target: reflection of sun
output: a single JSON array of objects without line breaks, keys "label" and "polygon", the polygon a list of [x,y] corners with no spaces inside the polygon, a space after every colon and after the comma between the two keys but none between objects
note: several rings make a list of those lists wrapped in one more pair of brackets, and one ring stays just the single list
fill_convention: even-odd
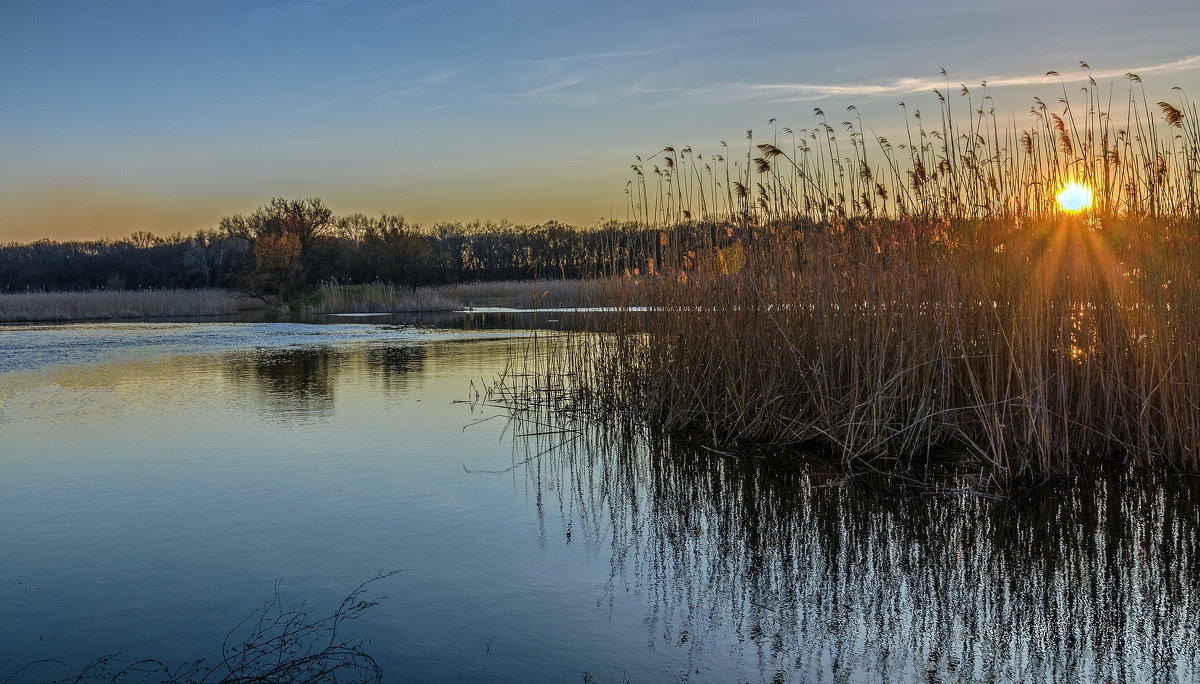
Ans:
[{"label": "reflection of sun", "polygon": [[1076,181],[1072,181],[1064,186],[1057,196],[1057,201],[1060,208],[1066,212],[1079,212],[1087,209],[1091,207],[1093,194],[1091,189],[1083,185]]}]

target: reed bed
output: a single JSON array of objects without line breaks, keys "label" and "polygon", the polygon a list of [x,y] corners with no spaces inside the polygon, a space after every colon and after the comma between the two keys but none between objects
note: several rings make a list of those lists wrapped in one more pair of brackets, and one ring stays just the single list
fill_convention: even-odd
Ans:
[{"label": "reed bed", "polygon": [[461,308],[461,304],[442,295],[437,288],[397,288],[377,284],[343,286],[335,284],[325,284],[308,296],[283,305],[284,311],[292,313],[331,314],[342,313],[379,313],[449,311]]},{"label": "reed bed", "polygon": [[261,300],[220,289],[197,289],[193,290],[102,290],[79,292],[48,292],[0,293],[0,323],[167,317],[230,315],[246,310],[262,308],[264,304]]},{"label": "reed bed", "polygon": [[[1195,265],[1200,264],[1200,117],[1187,99],[1151,105],[1136,75],[1130,74],[1122,127],[1099,105],[1098,86],[1090,81],[1086,108],[1053,110],[1037,99],[1033,129],[1002,129],[991,111],[970,103],[962,120],[952,117],[950,92],[937,92],[941,126],[930,132],[913,113],[907,142],[894,148],[880,138],[870,151],[860,121],[847,123],[849,155],[825,123],[795,140],[791,153],[773,144],[749,145],[745,165],[665,147],[652,198],[640,160],[630,185],[630,211],[642,222],[660,227],[660,251],[625,282],[654,281],[651,317],[621,314],[602,324],[617,333],[543,338],[516,361],[502,387],[516,410],[573,415],[635,414],[657,429],[679,433],[721,449],[747,444],[818,447],[856,468],[917,471],[937,462],[964,465],[998,481],[1067,474],[1100,460],[1200,472],[1200,286]],[[1095,188],[1094,205],[1082,214],[1063,213],[1054,204],[1055,193],[1071,179]],[[727,174],[725,199],[715,178]],[[761,178],[751,190],[751,165]]]},{"label": "reed bed", "polygon": [[691,435],[721,449],[748,444],[816,447],[830,452],[850,466],[917,471],[947,460],[977,468],[998,480],[1069,473],[1092,460],[1111,460],[1200,471],[1200,359],[1200,285],[1192,265],[1200,262],[1200,224],[1125,219],[1110,225],[1075,217],[1052,222],[947,224],[876,221],[838,232],[762,231],[743,250],[739,271],[730,274],[721,250],[697,259],[688,270],[659,275],[650,316],[618,312],[603,324],[617,333],[540,337],[521,350],[506,389],[526,406],[570,415],[619,413],[644,417],[657,428]]},{"label": "reed bed", "polygon": [[287,305],[292,312],[321,314],[344,313],[383,313],[451,311],[474,307],[539,308],[606,306],[618,301],[616,292],[623,292],[628,284],[612,279],[487,281],[412,288],[380,284],[352,285],[324,284],[310,295]]}]

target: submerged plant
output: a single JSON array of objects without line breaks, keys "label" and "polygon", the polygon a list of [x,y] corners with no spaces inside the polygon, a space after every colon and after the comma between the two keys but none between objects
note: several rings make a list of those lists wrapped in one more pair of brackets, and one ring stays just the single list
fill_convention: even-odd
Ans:
[{"label": "submerged plant", "polygon": [[[365,649],[366,641],[345,635],[345,625],[379,603],[383,597],[366,598],[365,594],[371,585],[400,571],[390,571],[365,581],[348,594],[331,614],[317,617],[305,606],[289,609],[283,606],[280,593],[280,582],[276,581],[274,597],[228,632],[221,646],[221,660],[211,665],[203,658],[174,667],[152,658],[124,659],[118,654],[103,655],[90,662],[75,675],[57,681],[64,683],[156,681],[173,684],[221,684],[305,682],[382,682],[383,671]],[[22,681],[51,665],[63,665],[59,661],[43,660],[28,664],[8,677],[3,683]]]}]

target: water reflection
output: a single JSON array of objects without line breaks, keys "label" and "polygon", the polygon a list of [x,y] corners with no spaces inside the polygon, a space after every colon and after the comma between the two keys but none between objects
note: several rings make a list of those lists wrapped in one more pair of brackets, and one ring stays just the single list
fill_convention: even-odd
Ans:
[{"label": "water reflection", "polygon": [[229,377],[234,380],[256,384],[263,400],[259,404],[269,413],[305,417],[325,417],[331,414],[334,396],[332,375],[335,368],[342,368],[331,358],[341,354],[327,348],[319,349],[261,350],[250,354],[232,357],[228,363]]},{"label": "water reflection", "polygon": [[245,353],[229,355],[225,363],[225,377],[242,387],[252,389],[259,399],[252,404],[267,415],[285,419],[295,418],[302,419],[328,418],[334,412],[336,389],[342,376],[366,375],[378,383],[385,392],[403,390],[412,376],[420,371],[426,355],[424,347],[419,345],[404,346],[382,346],[362,348],[314,347],[283,349],[264,348]]},{"label": "water reflection", "polygon": [[[27,350],[0,377],[0,519],[0,681],[22,663],[45,657],[78,664],[116,650],[175,663],[202,655],[251,609],[276,577],[300,578],[295,597],[319,605],[382,568],[403,568],[389,600],[358,625],[390,679],[568,681],[587,669],[600,681],[749,680],[781,681],[1195,679],[1200,672],[1197,537],[1200,497],[1196,479],[1099,475],[1068,486],[1030,489],[1001,500],[840,476],[793,462],[732,458],[654,440],[620,424],[579,434],[537,424],[505,433],[535,433],[514,465],[500,436],[503,423],[450,402],[466,398],[469,381],[493,376],[509,356],[503,334],[434,334],[384,326],[70,326],[13,332]],[[531,507],[542,517],[541,538],[530,532]]]},{"label": "water reflection", "polygon": [[655,315],[646,310],[592,309],[524,309],[480,308],[461,311],[433,312],[413,312],[371,315],[357,315],[318,314],[301,316],[296,319],[307,323],[344,323],[348,321],[367,321],[371,323],[441,330],[460,330],[466,332],[530,330],[550,330],[602,332],[616,329],[633,317]]},{"label": "water reflection", "polygon": [[418,375],[426,358],[426,353],[423,347],[415,346],[395,347],[369,348],[366,357],[366,363],[373,376],[381,383],[386,391],[398,391],[406,388],[411,380]]},{"label": "water reflection", "polygon": [[1191,681],[1200,674],[1200,565],[1196,557],[1200,491],[1196,478],[1100,474],[1066,485],[1033,488],[1003,498],[825,475],[791,461],[735,459],[644,439],[619,428],[587,431],[556,446],[546,436],[527,444],[518,466],[541,515],[561,515],[569,543],[579,539],[599,554],[611,549],[609,597],[628,590],[644,594],[648,603],[645,621],[651,648],[686,648],[696,662],[726,653],[775,681],[885,679],[1056,681],[1153,680]]}]

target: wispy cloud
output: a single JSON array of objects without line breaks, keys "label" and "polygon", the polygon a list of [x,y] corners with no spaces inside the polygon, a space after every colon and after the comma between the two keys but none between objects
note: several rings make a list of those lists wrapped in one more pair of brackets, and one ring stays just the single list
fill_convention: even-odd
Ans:
[{"label": "wispy cloud", "polygon": [[665,51],[661,49],[645,49],[643,50],[627,50],[552,56],[529,61],[544,63],[555,63],[615,60],[637,58],[660,54]]},{"label": "wispy cloud", "polygon": [[580,84],[584,81],[581,78],[569,77],[550,84],[539,87],[516,94],[516,97],[529,97],[541,95]]},{"label": "wispy cloud", "polygon": [[437,69],[423,75],[402,79],[364,78],[349,82],[337,80],[322,82],[313,88],[313,94],[305,98],[299,109],[305,112],[321,112],[332,108],[349,106],[353,103],[371,102],[379,104],[387,104],[427,97],[431,93],[469,69],[469,65],[454,69]]},{"label": "wispy cloud", "polygon": [[677,93],[684,92],[687,90],[680,86],[663,87],[635,86],[628,89],[628,93],[632,95],[642,95],[646,94],[653,95],[669,93]]},{"label": "wispy cloud", "polygon": [[353,0],[302,0],[294,2],[273,3],[258,7],[248,12],[244,17],[244,21],[248,24],[257,26],[264,24],[277,22],[289,16],[302,16],[318,14],[337,9],[350,4]]},{"label": "wispy cloud", "polygon": [[[733,83],[688,91],[692,94],[731,91],[750,96],[766,96],[773,102],[794,102],[849,95],[872,96],[900,95],[945,88],[947,81],[942,77],[917,78],[905,77],[879,83],[850,83],[830,84],[808,83]],[[1200,68],[1200,54],[1172,61],[1129,69],[1067,72],[1060,76],[1067,83],[1084,82],[1089,78],[1102,79],[1122,78],[1128,73],[1139,74],[1166,74]],[[992,88],[1045,84],[1058,78],[1042,74],[992,76],[978,81]],[[949,82],[953,85],[962,80],[951,78]]]},{"label": "wispy cloud", "polygon": [[424,2],[397,9],[390,14],[384,17],[384,21],[394,22],[403,19],[409,19],[415,15],[418,15],[430,10],[443,6],[443,2]]},{"label": "wispy cloud", "polygon": [[463,66],[456,69],[442,70],[436,70],[417,80],[416,83],[423,84],[433,84],[445,82],[466,71],[468,67]]},{"label": "wispy cloud", "polygon": [[662,49],[631,49],[571,54],[563,54],[527,59],[513,60],[509,63],[519,72],[513,80],[533,87],[497,97],[518,100],[542,97],[551,98],[558,104],[579,106],[593,104],[599,100],[598,92],[573,88],[586,82],[593,84],[593,88],[605,89],[604,83],[612,78],[614,63],[642,58],[662,53]]}]

